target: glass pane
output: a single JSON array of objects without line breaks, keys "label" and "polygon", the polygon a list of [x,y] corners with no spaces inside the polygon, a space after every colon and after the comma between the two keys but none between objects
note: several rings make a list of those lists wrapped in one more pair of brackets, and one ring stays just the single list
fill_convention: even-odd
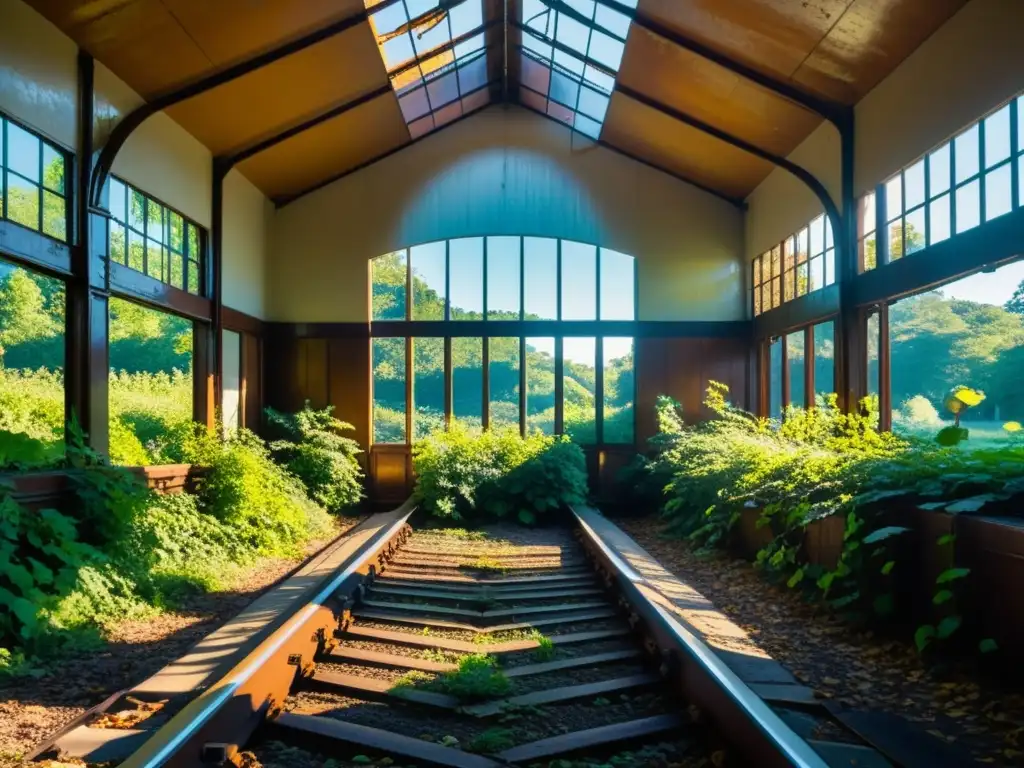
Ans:
[{"label": "glass pane", "polygon": [[788,270],[783,274],[784,301],[791,301],[794,297],[794,293],[795,283],[793,270]]},{"label": "glass pane", "polygon": [[875,193],[869,193],[862,198],[861,201],[858,226],[859,226],[859,234],[862,236],[866,233],[874,232],[876,228],[876,198]]},{"label": "glass pane", "polygon": [[158,280],[162,280],[164,275],[163,266],[163,250],[162,246],[150,239],[147,244],[147,262],[146,266],[148,275]]},{"label": "glass pane", "polygon": [[147,237],[161,243],[163,242],[163,221],[162,219],[163,209],[161,205],[152,200],[147,200]]},{"label": "glass pane", "polygon": [[761,284],[761,267],[762,257],[759,256],[752,261],[752,285],[757,286]]},{"label": "glass pane", "polygon": [[867,317],[867,388],[868,394],[877,397],[879,392],[879,343],[880,325],[878,312],[874,312]]},{"label": "glass pane", "polygon": [[187,289],[189,293],[196,295],[200,294],[201,272],[201,268],[199,263],[189,259],[187,262],[188,273],[187,278],[188,285]]},{"label": "glass pane", "polygon": [[994,165],[1010,157],[1010,117],[1011,105],[1009,103],[997,112],[985,119],[985,167],[990,168]]},{"label": "glass pane", "polygon": [[929,227],[929,244],[941,242],[949,238],[951,234],[950,207],[950,197],[948,193],[929,203],[930,222]]},{"label": "glass pane", "polygon": [[187,233],[187,255],[193,260],[198,261],[202,261],[200,247],[199,229],[194,225],[190,223],[186,225]]},{"label": "glass pane", "polygon": [[129,201],[130,207],[128,225],[139,232],[143,232],[146,209],[146,201],[143,195],[134,189],[129,188]]},{"label": "glass pane", "polygon": [[771,273],[772,277],[777,277],[781,275],[781,250],[778,246],[772,249],[770,258],[771,264]]},{"label": "glass pane", "polygon": [[[1024,338],[1020,308],[1020,287],[1024,281],[1024,259],[988,272],[979,272],[936,289],[903,299],[889,306],[893,431],[918,436],[933,442],[940,429],[953,424],[954,416],[944,405],[951,386],[960,384],[985,391],[985,400],[961,414],[961,426],[968,429],[968,439],[960,445],[960,450],[997,447],[1016,440],[1002,425],[1010,421],[1024,421],[1024,401],[1021,384],[1024,379]],[[957,340],[950,342],[951,328]]]},{"label": "glass pane", "polygon": [[816,399],[831,394],[835,391],[834,380],[834,326],[832,321],[817,324],[814,328],[814,374]]},{"label": "glass pane", "polygon": [[222,355],[222,397],[221,408],[223,424],[225,431],[232,431],[241,426],[240,394],[241,390],[241,338],[238,333],[228,330],[223,330],[222,335],[223,350]]},{"label": "glass pane", "polygon": [[554,338],[526,338],[526,364],[527,394],[526,401],[527,431],[538,430],[550,435],[554,432],[554,398],[555,394],[554,377]]},{"label": "glass pane", "polygon": [[772,298],[772,307],[774,308],[781,305],[781,277],[777,277],[772,280],[771,288]]},{"label": "glass pane", "polygon": [[487,319],[492,320],[518,320],[520,311],[520,245],[521,241],[519,237],[488,237],[487,242]]},{"label": "glass pane", "polygon": [[406,320],[406,295],[407,261],[406,251],[402,250],[383,255],[373,259],[371,263],[372,277],[372,301],[371,320]]},{"label": "glass pane", "polygon": [[1012,169],[1011,164],[1007,163],[997,169],[987,172],[985,179],[986,210],[985,215],[986,222],[1010,212],[1013,206],[1012,195]]},{"label": "glass pane", "polygon": [[172,463],[180,458],[177,438],[193,419],[192,359],[193,353],[193,324],[191,320],[112,297],[109,302],[109,421],[111,428],[111,459],[115,464],[130,465]]},{"label": "glass pane", "polygon": [[603,440],[604,444],[621,443],[630,444],[634,442],[634,402],[635,382],[633,344],[633,338],[603,338],[603,384],[604,388],[603,419]]},{"label": "glass pane", "polygon": [[819,216],[812,221],[809,228],[810,236],[810,244],[809,253],[811,256],[823,253],[824,249],[824,216]]},{"label": "glass pane", "polygon": [[596,339],[565,337],[562,344],[563,358],[563,419],[564,431],[575,441],[582,444],[596,443]]},{"label": "glass pane", "polygon": [[406,443],[406,371],[405,338],[374,338],[372,342],[373,376],[373,443]]},{"label": "glass pane", "polygon": [[800,297],[807,294],[809,285],[809,265],[806,263],[801,263],[796,270],[796,296]]},{"label": "glass pane", "polygon": [[518,430],[519,424],[519,400],[520,382],[519,339],[512,337],[496,337],[488,340],[489,346],[489,428],[494,429],[512,427]]},{"label": "glass pane", "polygon": [[[450,281],[451,320],[483,320],[483,238],[452,239],[449,243]],[[414,268],[416,263],[414,254]]]},{"label": "glass pane", "polygon": [[8,120],[7,125],[7,168],[35,183],[40,183],[40,161],[41,143],[38,138]]},{"label": "glass pane", "polygon": [[40,199],[40,188],[16,175],[7,173],[7,218],[28,228],[38,231],[39,227]]},{"label": "glass pane", "polygon": [[605,320],[635,320],[635,259],[631,256],[607,249],[600,249],[601,291],[600,319]]},{"label": "glass pane", "polygon": [[835,249],[831,248],[824,253],[825,264],[824,268],[825,276],[825,284],[830,285],[834,284],[836,280]]},{"label": "glass pane", "polygon": [[795,239],[796,255],[796,263],[802,263],[807,260],[809,253],[809,232],[806,227],[796,235]]},{"label": "glass pane", "polygon": [[979,225],[981,221],[980,200],[980,182],[976,180],[956,190],[956,232],[960,233]]},{"label": "glass pane", "polygon": [[950,144],[948,143],[933,152],[928,156],[929,170],[929,197],[934,197],[948,190],[950,186]]},{"label": "glass pane", "polygon": [[129,243],[128,266],[136,271],[143,272],[145,264],[145,248],[143,236],[133,230],[129,230]]},{"label": "glass pane", "polygon": [[0,343],[3,347],[0,362],[0,430],[22,434],[41,442],[40,461],[56,461],[62,456],[65,420],[63,375],[65,348],[65,290],[62,282],[0,260]]},{"label": "glass pane", "polygon": [[65,194],[65,165],[63,155],[47,144],[43,142],[43,186],[61,195]]},{"label": "glass pane", "polygon": [[111,176],[109,192],[109,204],[112,217],[118,221],[124,223],[126,222],[126,213],[125,208],[127,191],[125,185],[115,178]]},{"label": "glass pane", "polygon": [[412,320],[445,320],[446,274],[446,241],[432,243],[409,248],[409,260],[412,271]]},{"label": "glass pane", "polygon": [[861,256],[864,272],[873,269],[877,266],[877,243],[875,234],[870,234],[861,241]]},{"label": "glass pane", "polygon": [[183,234],[184,226],[182,217],[172,211],[168,211],[169,223],[169,243],[171,248],[176,251],[180,252],[184,252]]},{"label": "glass pane", "polygon": [[557,307],[557,284],[556,280],[557,260],[557,243],[554,239],[525,237],[524,242],[524,319],[556,319]]},{"label": "glass pane", "polygon": [[770,344],[769,369],[769,415],[773,418],[780,418],[782,413],[782,347],[781,340],[776,340]]},{"label": "glass pane", "polygon": [[979,126],[975,125],[955,138],[954,144],[955,160],[955,179],[958,184],[978,174],[980,157],[979,151]]},{"label": "glass pane", "polygon": [[184,257],[179,253],[171,252],[169,256],[170,264],[170,285],[185,290],[184,279]]},{"label": "glass pane", "polygon": [[902,191],[902,180],[900,174],[885,183],[886,222],[889,222],[901,216],[903,210]]},{"label": "glass pane", "polygon": [[43,194],[43,233],[62,241],[66,241],[66,202],[64,198],[44,189]]},{"label": "glass pane", "polygon": [[787,360],[789,368],[790,406],[801,408],[806,406],[805,399],[804,377],[805,365],[805,336],[802,330],[787,335],[786,339],[787,347]]},{"label": "glass pane", "polygon": [[452,350],[453,423],[457,422],[470,430],[477,431],[482,430],[483,416],[483,395],[482,338],[452,338]]},{"label": "glass pane", "polygon": [[115,262],[122,264],[126,264],[125,257],[125,230],[123,226],[111,220],[110,227],[110,259]]},{"label": "glass pane", "polygon": [[925,208],[921,207],[907,214],[905,218],[905,242],[904,247],[906,256],[921,250],[925,247]]},{"label": "glass pane", "polygon": [[413,441],[425,438],[437,430],[443,430],[445,425],[444,416],[445,401],[444,388],[445,383],[444,370],[444,338],[413,338],[413,374],[414,378],[413,401],[414,405],[413,418]]},{"label": "glass pane", "polygon": [[925,200],[925,161],[921,160],[909,168],[904,172],[904,192],[906,200],[906,205],[907,211],[922,204]]},{"label": "glass pane", "polygon": [[569,241],[562,241],[561,264],[562,262],[562,320],[595,320],[597,299],[596,256],[597,250],[595,246]]},{"label": "glass pane", "polygon": [[809,291],[816,291],[824,286],[824,256],[816,256],[810,261],[809,282]]},{"label": "glass pane", "polygon": [[888,253],[889,261],[893,262],[903,257],[903,230],[904,228],[902,218],[896,221],[887,225],[888,239]]}]

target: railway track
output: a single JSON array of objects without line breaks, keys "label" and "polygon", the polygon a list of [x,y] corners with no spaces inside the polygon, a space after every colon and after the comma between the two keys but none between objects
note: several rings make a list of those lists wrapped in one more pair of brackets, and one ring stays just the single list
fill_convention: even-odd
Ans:
[{"label": "railway track", "polygon": [[470,534],[411,528],[411,504],[360,525],[333,553],[332,568],[277,614],[265,607],[135,689],[113,697],[41,745],[32,759],[69,755],[128,768],[232,764],[249,767],[377,764],[489,768],[508,765],[603,766],[793,765],[803,767],[938,764],[900,760],[900,744],[885,753],[856,735],[865,730],[820,702],[770,658],[752,653],[715,620],[712,606],[665,571],[623,533],[593,510],[575,510],[562,527],[532,530],[497,526]]}]

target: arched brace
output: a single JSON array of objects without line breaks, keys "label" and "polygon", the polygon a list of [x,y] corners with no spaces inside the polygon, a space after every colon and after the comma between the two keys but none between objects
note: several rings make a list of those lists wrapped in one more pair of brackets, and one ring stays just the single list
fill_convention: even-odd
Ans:
[{"label": "arched brace", "polygon": [[618,84],[615,89],[628,97],[660,113],[684,123],[743,151],[765,160],[787,171],[805,184],[820,201],[832,227],[834,240],[840,259],[845,259],[848,246],[846,242],[843,216],[838,206],[821,181],[808,170],[784,157],[765,150],[701,120],[659,102],[627,86]]},{"label": "arched brace", "polygon": [[[369,11],[363,10],[267,51],[252,58],[227,67],[149,101],[131,112],[113,129],[106,143],[98,154],[90,180],[89,201],[93,207],[102,207],[102,190],[110,174],[116,157],[128,139],[149,117],[184,101],[212,90],[342,33],[368,20]],[[402,0],[382,0],[371,9],[375,13]]]}]

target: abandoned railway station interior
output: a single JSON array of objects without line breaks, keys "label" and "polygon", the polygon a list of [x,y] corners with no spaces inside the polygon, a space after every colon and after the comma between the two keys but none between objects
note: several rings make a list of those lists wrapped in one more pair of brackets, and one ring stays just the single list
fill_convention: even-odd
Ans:
[{"label": "abandoned railway station interior", "polygon": [[[0,0],[0,764],[61,757],[136,766],[183,765],[205,764],[498,766],[1024,765],[1024,152],[1024,0]],[[228,621],[228,651],[182,663],[188,648]],[[287,686],[244,654],[287,630],[258,663],[286,669]],[[211,689],[223,696],[195,714]]]}]

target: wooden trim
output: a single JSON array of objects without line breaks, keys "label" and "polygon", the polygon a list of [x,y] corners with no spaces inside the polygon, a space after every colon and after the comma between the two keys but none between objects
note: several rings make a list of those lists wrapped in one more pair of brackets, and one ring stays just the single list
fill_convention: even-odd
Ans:
[{"label": "wooden trim", "polygon": [[225,306],[222,307],[222,320],[224,329],[240,333],[246,333],[255,336],[262,337],[266,331],[266,323],[258,318],[235,309]]},{"label": "wooden trim", "polygon": [[890,333],[888,305],[881,305],[878,310],[879,320],[879,380],[878,384],[879,396],[879,429],[886,431],[891,430],[892,422],[891,367]]},{"label": "wooden trim", "polygon": [[767,338],[784,334],[801,328],[808,324],[825,321],[839,312],[840,304],[840,285],[838,282],[784,303],[778,308],[764,312],[753,320],[753,333],[755,338]]},{"label": "wooden trim", "polygon": [[[75,495],[74,477],[93,470],[82,470],[78,469],[0,474],[0,482],[13,487],[13,498],[19,503],[34,509],[74,502]],[[161,493],[175,493],[193,490],[196,480],[202,476],[203,469],[189,464],[175,464],[140,467],[118,467],[137,477],[149,488]],[[114,471],[108,468],[97,471]]]},{"label": "wooden trim", "polygon": [[804,401],[807,408],[813,407],[815,403],[815,381],[814,348],[814,324],[805,327],[804,352]]},{"label": "wooden trim", "polygon": [[380,321],[372,323],[302,323],[268,322],[263,324],[266,335],[281,339],[321,338],[454,337],[590,337],[598,336],[644,338],[751,338],[752,321],[611,321],[537,320],[507,321],[468,320],[455,322],[435,321]]},{"label": "wooden trim", "polygon": [[211,322],[213,313],[213,302],[207,298],[191,294],[186,291],[167,284],[115,262],[109,262],[109,271],[111,295],[148,304],[194,320]]},{"label": "wooden trim", "polygon": [[[58,277],[69,277],[72,272],[72,249],[69,245],[5,219],[0,219],[0,257],[11,262]],[[72,201],[66,198],[66,204],[70,206]]]}]

